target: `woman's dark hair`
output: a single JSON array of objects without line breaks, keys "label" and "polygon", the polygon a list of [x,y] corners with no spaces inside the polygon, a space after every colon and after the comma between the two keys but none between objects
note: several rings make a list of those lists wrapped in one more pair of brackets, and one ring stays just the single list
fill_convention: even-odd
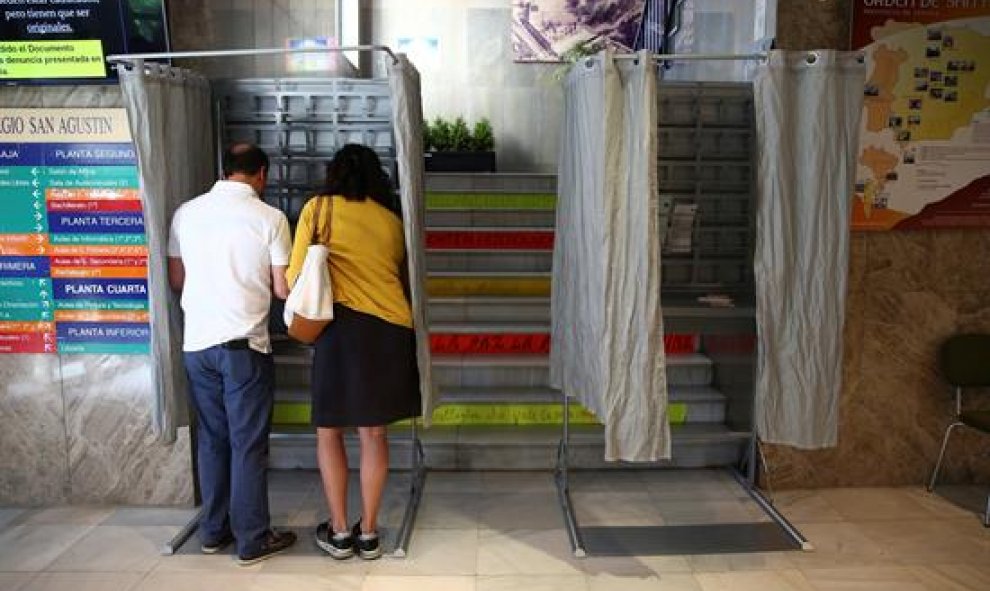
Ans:
[{"label": "woman's dark hair", "polygon": [[347,144],[337,151],[333,158],[327,165],[326,182],[323,193],[327,195],[340,195],[349,200],[360,201],[370,198],[395,213],[399,212],[398,203],[394,195],[388,175],[384,171],[380,160],[373,150],[361,144]]}]

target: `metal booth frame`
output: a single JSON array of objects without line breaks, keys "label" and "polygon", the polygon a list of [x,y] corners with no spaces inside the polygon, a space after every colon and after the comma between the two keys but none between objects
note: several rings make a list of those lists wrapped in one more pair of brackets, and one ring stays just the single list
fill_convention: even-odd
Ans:
[{"label": "metal booth frame", "polygon": [[[246,57],[303,53],[342,53],[346,52],[385,53],[395,64],[400,60],[387,45],[357,45],[332,48],[303,48],[295,49],[273,48],[205,51],[184,51],[115,55],[106,56],[107,63],[120,67],[143,67],[146,60],[161,60],[191,58],[213,58]],[[420,504],[428,470],[416,420],[411,420],[411,457],[408,499],[400,526],[396,536],[396,546],[392,554],[396,558],[407,558],[411,538]],[[162,555],[175,555],[198,528],[201,509],[174,536],[161,547]],[[196,445],[194,423],[190,430],[192,464],[195,478],[196,466]],[[198,506],[198,485],[193,484],[197,488],[196,501]]]}]

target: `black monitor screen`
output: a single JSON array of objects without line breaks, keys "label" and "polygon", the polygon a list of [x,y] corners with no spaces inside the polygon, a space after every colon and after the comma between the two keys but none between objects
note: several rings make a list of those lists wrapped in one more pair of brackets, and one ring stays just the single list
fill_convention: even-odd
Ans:
[{"label": "black monitor screen", "polygon": [[20,1],[0,0],[0,83],[72,83],[103,82],[115,78],[115,72],[105,63],[105,56],[115,54],[160,52],[168,50],[167,24],[162,0],[91,0],[87,1],[35,0]]}]

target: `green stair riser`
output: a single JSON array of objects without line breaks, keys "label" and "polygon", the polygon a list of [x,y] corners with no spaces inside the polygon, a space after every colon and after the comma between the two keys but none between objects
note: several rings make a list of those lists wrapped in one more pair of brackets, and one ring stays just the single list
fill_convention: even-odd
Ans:
[{"label": "green stair riser", "polygon": [[[561,425],[563,413],[561,404],[446,404],[434,409],[433,418],[433,425]],[[311,419],[309,402],[276,402],[274,413],[274,423],[278,425],[309,425]],[[575,424],[599,424],[598,419],[591,413],[576,403],[570,407],[570,421]],[[668,407],[669,424],[678,425],[685,423],[687,412],[687,403],[671,403]]]},{"label": "green stair riser", "polygon": [[556,195],[541,193],[464,193],[442,192],[427,192],[426,199],[426,206],[428,210],[554,210],[556,205]]}]

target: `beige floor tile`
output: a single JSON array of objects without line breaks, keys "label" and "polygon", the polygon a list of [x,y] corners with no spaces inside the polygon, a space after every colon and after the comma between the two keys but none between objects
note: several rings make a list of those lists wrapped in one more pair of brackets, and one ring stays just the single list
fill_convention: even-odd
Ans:
[{"label": "beige floor tile", "polygon": [[985,510],[986,495],[989,491],[981,487],[974,500],[969,487],[946,486],[944,492],[940,489],[933,493],[929,493],[924,487],[918,487],[911,489],[905,489],[905,494],[925,508],[937,518],[956,518],[977,517],[979,512]]},{"label": "beige floor tile", "polygon": [[482,479],[483,491],[487,493],[508,493],[512,494],[529,493],[555,493],[556,489],[553,476],[549,471],[508,471],[504,472],[482,472]]},{"label": "beige floor tile", "polygon": [[814,589],[798,570],[789,570],[787,571],[755,571],[724,573],[699,573],[695,575],[703,591],[814,591]]},{"label": "beige floor tile", "polygon": [[20,591],[25,588],[29,581],[36,577],[37,573],[26,573],[4,572],[0,572],[0,589],[7,591]]},{"label": "beige floor tile", "polygon": [[424,490],[424,496],[441,493],[461,494],[485,492],[485,484],[481,472],[469,472],[435,471],[430,470],[427,474]]},{"label": "beige floor tile", "polygon": [[927,591],[985,591],[990,588],[990,564],[982,565],[958,564],[938,564],[927,566],[914,566],[908,567],[922,584]]},{"label": "beige floor tile", "polygon": [[862,531],[857,524],[841,522],[837,523],[800,523],[795,525],[808,539],[815,550],[791,553],[789,557],[798,568],[827,568],[849,566],[864,566],[896,563],[896,560],[879,545]]},{"label": "beige floor tile", "polygon": [[722,470],[657,470],[655,471],[644,471],[640,476],[643,481],[646,491],[661,498],[690,500],[697,499],[732,501],[740,498],[746,495],[729,473]]},{"label": "beige floor tile", "polygon": [[73,525],[18,525],[0,532],[0,571],[11,572],[27,572],[43,570],[94,527],[93,526]]},{"label": "beige floor tile", "polygon": [[175,526],[182,527],[189,523],[196,515],[196,509],[190,508],[156,507],[122,507],[114,510],[100,525],[133,526]]},{"label": "beige floor tile", "polygon": [[[655,576],[659,572],[641,556],[596,556],[592,555],[579,560],[579,566],[587,576],[607,575],[619,577],[641,578]],[[675,572],[692,572],[684,559],[683,569]]]},{"label": "beige floor tile", "polygon": [[45,572],[38,575],[25,589],[32,591],[128,591],[134,588],[144,577],[144,573],[134,573],[106,572],[101,573],[87,572],[59,573]]},{"label": "beige floor tile", "polygon": [[748,523],[769,521],[769,517],[764,514],[753,501],[745,500],[726,500],[706,498],[698,498],[692,500],[670,499],[658,499],[658,510],[666,525],[685,525],[723,523]]},{"label": "beige floor tile", "polygon": [[609,470],[603,471],[595,470],[593,471],[574,471],[569,473],[570,490],[574,493],[604,492],[621,493],[647,493],[647,481],[650,477],[648,471],[636,470]]},{"label": "beige floor tile", "polygon": [[[274,557],[266,562],[244,567],[237,564],[235,554],[231,552],[226,554],[206,555],[195,553],[164,556],[153,569],[152,573],[205,573],[245,575],[258,573],[266,563],[286,557],[282,556]],[[192,540],[188,543],[194,543],[198,545],[198,541]]]},{"label": "beige floor tile", "polygon": [[990,547],[990,529],[984,526],[981,517],[974,515],[965,516],[965,517],[946,519],[938,519],[937,521],[945,524],[962,535],[976,540],[980,542],[984,545]]},{"label": "beige floor tile", "polygon": [[[274,470],[269,472],[269,494],[273,497],[283,493],[306,494],[313,492],[320,483],[320,478],[318,470]],[[356,478],[356,472],[350,475]]]},{"label": "beige floor tile", "polygon": [[416,527],[431,529],[472,529],[478,527],[478,519],[483,500],[488,496],[477,493],[451,493],[441,492],[424,495],[416,519]]},{"label": "beige floor tile", "polygon": [[425,529],[417,528],[413,533],[410,543],[408,557],[399,559],[387,556],[372,562],[369,568],[369,575],[402,575],[425,576],[437,575],[472,576],[476,574],[479,544],[477,530]]},{"label": "beige floor tile", "polygon": [[609,575],[588,576],[588,591],[611,591],[615,590],[628,591],[701,591],[701,587],[695,576],[688,574],[664,574],[659,576],[635,577],[628,577]]},{"label": "beige floor tile", "polygon": [[254,577],[251,583],[250,591],[361,591],[365,579],[365,575],[339,575],[333,576],[301,573],[295,574],[272,574],[263,572]]},{"label": "beige floor tile", "polygon": [[61,506],[30,511],[21,517],[20,523],[35,525],[98,525],[111,516],[115,509],[111,507],[99,506]]},{"label": "beige floor tile", "polygon": [[805,577],[817,591],[926,591],[926,589],[912,571],[905,567],[881,566],[859,567],[824,569],[807,569],[802,571]]},{"label": "beige floor tile", "polygon": [[644,556],[636,558],[658,575],[680,573],[685,573],[692,572],[690,561],[688,556]]},{"label": "beige floor tile", "polygon": [[821,491],[822,497],[845,519],[851,521],[898,520],[927,519],[934,515],[904,489],[896,488],[846,488],[844,489],[829,489]]},{"label": "beige floor tile", "polygon": [[783,570],[794,569],[795,565],[790,556],[795,552],[756,552],[752,553],[695,555],[687,557],[687,561],[694,572],[721,572],[767,570]]},{"label": "beige floor tile", "polygon": [[47,570],[77,572],[136,572],[143,573],[151,570],[162,560],[161,549],[164,543],[172,538],[179,529],[174,526],[139,527],[119,526],[97,526],[69,548],[49,566]]},{"label": "beige floor tile", "polygon": [[819,491],[809,490],[790,490],[774,493],[773,498],[774,506],[779,511],[791,522],[802,522],[809,523],[842,521],[843,517],[824,497]]},{"label": "beige floor tile", "polygon": [[272,524],[287,524],[291,518],[302,509],[304,505],[312,496],[306,492],[272,492],[270,495],[269,508]]},{"label": "beige floor tile", "polygon": [[[585,575],[510,575],[506,576],[477,576],[477,591],[588,591],[588,583]],[[627,590],[634,591],[634,588]]]},{"label": "beige floor tile", "polygon": [[321,506],[312,506],[307,504],[302,506],[289,516],[281,526],[291,528],[298,528],[305,531],[314,530],[317,525],[323,521],[327,520],[328,512],[326,508]]},{"label": "beige floor tile", "polygon": [[476,578],[472,576],[399,576],[369,575],[364,582],[362,591],[476,591]]},{"label": "beige floor tile", "polygon": [[519,529],[557,529],[563,526],[563,516],[559,508],[558,496],[553,492],[529,492],[516,494],[507,493],[487,494],[480,497],[479,502],[477,528],[507,531]]},{"label": "beige floor tile", "polygon": [[654,526],[665,525],[659,509],[660,502],[649,493],[593,492],[574,492],[571,496],[578,522],[583,526]]},{"label": "beige floor tile", "polygon": [[570,575],[583,574],[580,559],[574,558],[565,530],[520,530],[505,532],[490,530],[480,530],[479,537],[477,575]]},{"label": "beige floor tile", "polygon": [[132,591],[230,591],[246,589],[250,589],[256,576],[256,572],[230,572],[226,573],[210,572],[164,572],[159,571],[148,574]]},{"label": "beige floor tile", "polygon": [[961,563],[990,564],[990,549],[985,538],[985,532],[975,526],[971,530],[965,525],[955,525],[949,521],[923,520],[924,521],[864,522],[857,524],[862,532],[894,558],[904,564],[915,564],[920,565],[957,562]]},{"label": "beige floor tile", "polygon": [[345,575],[358,576],[365,576],[371,569],[372,562],[353,557],[345,560],[336,560],[321,552],[307,549],[306,553],[298,554],[284,554],[265,561],[260,566],[260,574],[285,574],[289,575],[302,574],[310,574],[324,576],[341,576]]},{"label": "beige floor tile", "polygon": [[20,518],[27,512],[27,510],[18,508],[0,508],[0,529],[19,523]]}]

